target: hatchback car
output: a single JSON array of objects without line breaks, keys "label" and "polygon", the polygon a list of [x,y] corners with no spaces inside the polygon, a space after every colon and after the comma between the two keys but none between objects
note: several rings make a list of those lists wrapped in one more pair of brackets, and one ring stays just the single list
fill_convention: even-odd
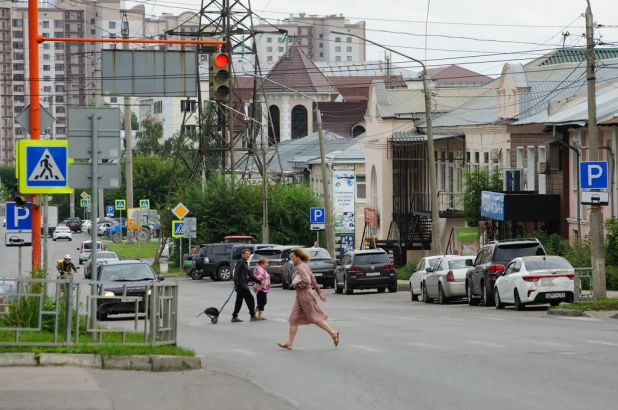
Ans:
[{"label": "hatchback car", "polygon": [[383,292],[388,288],[390,292],[397,292],[397,281],[395,268],[386,252],[380,249],[372,249],[370,250],[356,250],[348,251],[337,264],[334,275],[335,282],[334,285],[335,293],[341,293],[352,294],[355,289],[377,289],[379,293]]},{"label": "hatchback car", "polygon": [[[90,254],[92,250],[92,240],[88,240],[83,242],[82,243],[81,247],[76,249],[79,251],[79,264],[83,264],[89,257]],[[106,250],[106,247],[101,242],[97,242],[97,246],[98,246],[97,250],[102,251]]]},{"label": "hatchback car", "polygon": [[434,299],[438,299],[440,304],[447,304],[451,299],[462,298],[466,298],[466,293],[465,282],[467,270],[472,266],[475,258],[474,256],[447,256],[442,258],[432,267],[426,269],[427,273],[424,278],[421,284],[424,303],[432,303]]},{"label": "hatchback car", "polygon": [[81,233],[82,231],[82,223],[80,218],[78,217],[69,217],[66,222],[66,226],[73,232],[77,232]]},{"label": "hatchback car", "polygon": [[[112,261],[116,261],[121,260],[115,252],[106,251],[102,252],[97,252],[97,265],[108,263]],[[86,279],[91,279],[92,267],[92,253],[90,253],[88,257],[84,271],[84,275]]]},{"label": "hatchback car", "polygon": [[52,236],[53,240],[54,241],[55,241],[59,239],[68,239],[66,240],[72,241],[72,232],[69,227],[65,226],[57,226],[54,231]]},{"label": "hatchback car", "polygon": [[[311,258],[307,263],[315,277],[317,283],[326,288],[334,286],[334,278],[335,262],[326,249],[320,248],[305,248]],[[297,267],[289,259],[285,264],[283,268],[282,289],[293,289],[290,285],[292,282],[292,277]]]},{"label": "hatchback car", "polygon": [[[156,275],[153,269],[148,263],[141,260],[123,260],[119,261],[113,261],[98,266],[97,273],[97,279],[102,282],[118,282],[114,283],[103,284],[98,286],[98,294],[103,297],[97,299],[97,320],[106,320],[109,314],[136,314],[145,312],[145,297],[150,294],[150,288],[147,292],[147,285],[143,282],[150,282],[150,283],[162,281],[164,278]],[[134,300],[125,301],[121,298],[115,298],[116,296],[139,297],[138,308],[139,312],[136,312],[136,306]],[[128,285],[127,282],[142,282],[142,284]]]},{"label": "hatchback car", "polygon": [[516,258],[508,264],[504,273],[500,273],[495,285],[495,305],[497,309],[502,309],[507,304],[514,304],[516,310],[523,310],[526,304],[549,304],[554,307],[563,302],[572,302],[574,298],[574,267],[565,259],[558,256],[533,256],[529,257]]}]

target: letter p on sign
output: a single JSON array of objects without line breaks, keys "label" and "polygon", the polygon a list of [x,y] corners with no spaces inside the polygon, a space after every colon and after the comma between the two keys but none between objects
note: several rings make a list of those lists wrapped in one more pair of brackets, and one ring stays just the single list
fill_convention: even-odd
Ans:
[{"label": "letter p on sign", "polygon": [[608,167],[606,161],[586,161],[580,163],[580,177],[581,189],[608,189]]}]

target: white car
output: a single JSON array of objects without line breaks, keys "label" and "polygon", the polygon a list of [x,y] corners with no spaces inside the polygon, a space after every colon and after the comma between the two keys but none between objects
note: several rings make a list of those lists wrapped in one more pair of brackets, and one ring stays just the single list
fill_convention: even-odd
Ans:
[{"label": "white car", "polygon": [[423,279],[426,274],[426,267],[432,267],[444,256],[433,256],[431,257],[425,257],[420,260],[415,268],[410,268],[410,272],[414,272],[413,273],[410,278],[411,300],[414,301],[422,300],[422,296],[421,285]]},{"label": "white car", "polygon": [[530,256],[513,259],[507,266],[503,273],[499,273],[495,285],[495,305],[497,309],[503,309],[506,304],[514,304],[516,310],[523,310],[526,304],[548,304],[555,306],[563,302],[573,301],[574,295],[574,267],[565,259],[558,256]]},{"label": "white car", "polygon": [[91,220],[83,220],[82,223],[81,227],[82,231],[86,231],[89,232],[89,230],[92,224]]},{"label": "white car", "polygon": [[421,284],[423,299],[424,303],[432,303],[434,299],[438,299],[440,304],[446,304],[453,299],[466,297],[466,275],[469,268],[473,266],[474,262],[475,256],[447,256],[442,258],[432,267],[427,267],[427,272]]},{"label": "white car", "polygon": [[65,226],[57,226],[54,231],[52,237],[54,242],[58,239],[67,239],[72,242],[72,233],[69,227]]}]

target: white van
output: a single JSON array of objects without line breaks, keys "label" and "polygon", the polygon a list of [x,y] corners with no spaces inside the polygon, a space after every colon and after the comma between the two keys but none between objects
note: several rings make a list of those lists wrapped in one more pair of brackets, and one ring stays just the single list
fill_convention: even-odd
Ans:
[{"label": "white van", "polygon": [[[80,266],[82,264],[89,259],[89,256],[92,250],[92,242],[91,240],[87,240],[82,243],[80,248],[76,248],[79,252],[79,262]],[[106,249],[105,245],[100,242],[97,242],[98,250],[98,251],[102,251],[106,250]]]}]

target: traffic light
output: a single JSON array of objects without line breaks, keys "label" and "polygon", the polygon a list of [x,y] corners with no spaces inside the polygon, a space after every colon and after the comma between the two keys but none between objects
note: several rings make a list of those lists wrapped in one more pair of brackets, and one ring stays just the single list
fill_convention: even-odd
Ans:
[{"label": "traffic light", "polygon": [[229,101],[231,96],[230,85],[230,59],[227,54],[219,53],[214,53],[209,55],[209,87],[210,99],[217,101]]}]

